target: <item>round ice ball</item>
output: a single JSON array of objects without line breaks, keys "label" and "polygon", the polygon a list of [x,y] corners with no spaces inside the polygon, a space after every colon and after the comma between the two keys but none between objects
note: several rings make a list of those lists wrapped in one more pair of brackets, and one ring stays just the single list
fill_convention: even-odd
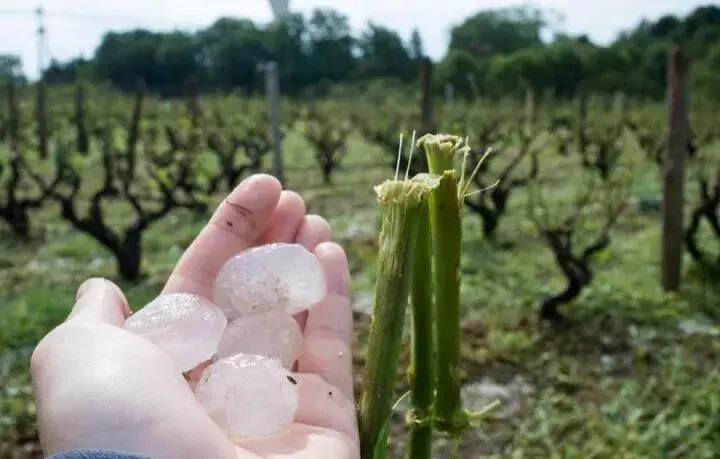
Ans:
[{"label": "round ice ball", "polygon": [[124,324],[125,329],[152,342],[168,354],[176,363],[180,371],[191,370],[214,355],[227,323],[227,319],[219,308],[201,296],[184,293],[172,293],[159,296],[143,308],[129,317]]},{"label": "round ice ball", "polygon": [[278,431],[292,422],[298,405],[299,391],[298,383],[289,371],[283,368],[279,360],[257,355],[237,354],[217,361],[204,370],[195,390],[195,396],[215,423],[226,432],[231,439],[248,436],[268,435]]},{"label": "round ice ball", "polygon": [[271,310],[281,310],[293,314],[310,308],[323,299],[326,292],[326,284],[322,266],[315,256],[302,246],[297,244],[275,243],[249,249],[227,261],[220,271],[215,282],[213,300],[231,320],[243,315]]},{"label": "round ice ball", "polygon": [[269,311],[261,313],[246,315],[232,321],[227,326],[218,345],[217,358],[223,358],[239,353],[260,355],[279,359],[285,368],[290,368],[296,359],[302,338],[302,334],[299,325],[291,315],[283,311]]}]

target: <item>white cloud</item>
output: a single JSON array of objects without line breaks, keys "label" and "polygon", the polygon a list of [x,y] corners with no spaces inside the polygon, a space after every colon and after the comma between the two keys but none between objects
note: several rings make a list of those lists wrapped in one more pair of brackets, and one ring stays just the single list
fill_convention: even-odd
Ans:
[{"label": "white cloud", "polygon": [[[91,56],[105,31],[143,27],[158,30],[203,27],[222,15],[246,17],[259,22],[268,22],[272,16],[268,1],[262,0],[145,0],[102,1],[90,0],[45,0],[48,53],[52,57],[62,60],[80,55]],[[407,40],[414,25],[420,29],[427,52],[434,58],[441,58],[447,47],[450,28],[478,10],[516,4],[518,2],[502,0],[416,0],[412,2],[399,0],[290,0],[290,10],[306,12],[318,6],[332,7],[350,16],[352,28],[358,32],[370,21],[396,29]],[[606,0],[602,2],[591,2],[575,0],[541,0],[533,3],[542,8],[552,8],[563,14],[565,19],[559,26],[561,30],[576,34],[587,33],[595,40],[604,43],[611,41],[619,31],[634,26],[643,17],[655,18],[666,13],[684,14],[703,2],[687,0]],[[34,8],[28,5],[28,0],[3,0],[0,10],[0,27],[4,38],[0,43],[0,53],[18,54],[22,57],[25,71],[31,76],[37,75],[36,54],[36,20],[33,14],[7,14],[12,11],[30,12]]]}]

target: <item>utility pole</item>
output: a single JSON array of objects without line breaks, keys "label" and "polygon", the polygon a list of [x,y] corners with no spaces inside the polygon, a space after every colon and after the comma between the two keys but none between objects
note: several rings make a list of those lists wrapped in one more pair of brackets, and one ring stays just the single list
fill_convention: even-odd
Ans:
[{"label": "utility pole", "polygon": [[285,185],[282,147],[282,134],[280,128],[280,104],[279,85],[278,64],[274,61],[266,62],[264,70],[269,122],[270,120],[269,134],[273,147],[273,173],[279,181]]},{"label": "utility pole", "polygon": [[75,111],[74,120],[76,127],[76,145],[77,151],[85,155],[87,155],[89,151],[89,142],[86,123],[85,120],[85,94],[83,84],[79,84],[76,86],[75,99]]},{"label": "utility pole", "polygon": [[528,85],[525,90],[524,111],[526,126],[530,127],[534,124],[536,116],[536,108],[535,93],[531,86]]},{"label": "utility pole", "polygon": [[421,93],[420,106],[421,115],[420,124],[420,136],[436,131],[433,116],[433,103],[431,91],[432,65],[432,61],[428,58],[423,58],[420,63],[420,89]]},{"label": "utility pole", "polygon": [[273,11],[274,16],[277,21],[284,18],[288,15],[289,11],[289,0],[270,0],[270,4]]},{"label": "utility pole", "polygon": [[37,24],[37,40],[36,47],[37,45],[36,53],[38,74],[40,78],[42,78],[44,67],[44,54],[46,34],[46,29],[44,23],[44,10],[42,6],[38,6],[35,11],[35,13]]},{"label": "utility pole", "polygon": [[45,47],[46,31],[44,23],[44,11],[41,5],[35,10],[37,21],[37,55],[38,77],[36,88],[37,92],[36,97],[36,116],[38,144],[38,151],[41,158],[47,158],[48,154],[48,132],[45,102],[44,65],[44,51]]},{"label": "utility pole", "polygon": [[[278,63],[274,61],[265,62],[264,69],[265,85],[267,100],[269,123],[270,121],[269,134],[273,149],[273,174],[279,181],[285,185],[282,145],[282,133],[280,127],[280,108],[279,76]],[[289,13],[289,0],[269,0],[275,21],[281,21],[287,17]]]},{"label": "utility pole", "polygon": [[668,143],[669,148],[663,162],[662,240],[662,251],[661,278],[662,286],[665,291],[676,291],[680,286],[683,251],[683,216],[685,165],[688,141],[688,87],[689,59],[682,48],[675,46],[668,53],[667,94],[669,133]]}]

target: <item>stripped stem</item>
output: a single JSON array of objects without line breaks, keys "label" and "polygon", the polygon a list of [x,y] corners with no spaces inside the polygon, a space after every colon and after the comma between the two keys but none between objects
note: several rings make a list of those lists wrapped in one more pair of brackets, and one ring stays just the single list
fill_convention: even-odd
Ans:
[{"label": "stripped stem", "polygon": [[360,437],[362,458],[372,458],[376,451],[385,449],[386,445],[377,443],[386,441],[381,432],[391,413],[404,320],[407,305],[413,256],[419,225],[423,224],[423,211],[430,189],[424,182],[406,181],[387,181],[376,188],[379,203],[383,211],[381,229],[379,238],[378,273],[375,294],[375,301],[370,331],[359,414]]},{"label": "stripped stem", "polygon": [[461,404],[460,387],[460,317],[459,305],[460,299],[461,209],[462,197],[458,189],[462,190],[464,184],[458,184],[457,176],[454,170],[453,161],[456,154],[467,154],[467,149],[462,138],[448,135],[426,135],[418,140],[418,145],[425,148],[430,174],[440,177],[440,185],[430,193],[429,205],[433,258],[434,266],[433,273],[435,297],[435,318],[437,394],[434,407],[436,427],[458,438],[469,425],[469,419]]},{"label": "stripped stem", "polygon": [[432,258],[428,206],[424,205],[422,211],[421,221],[418,230],[413,262],[410,294],[412,310],[412,346],[411,365],[408,372],[408,376],[411,392],[412,411],[408,414],[408,421],[411,426],[409,452],[409,457],[415,459],[427,459],[431,458],[432,442],[432,406],[434,399],[435,384],[434,367],[434,349],[432,273]]}]

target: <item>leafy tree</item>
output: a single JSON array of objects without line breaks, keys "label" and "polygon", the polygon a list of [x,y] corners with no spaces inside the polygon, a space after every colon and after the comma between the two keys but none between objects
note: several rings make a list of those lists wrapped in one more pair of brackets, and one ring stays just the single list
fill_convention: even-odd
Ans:
[{"label": "leafy tree", "polygon": [[60,62],[53,59],[50,64],[45,70],[43,74],[45,82],[50,83],[59,83],[63,84],[75,82],[81,79],[85,79],[91,76],[90,61],[81,57],[64,62]]},{"label": "leafy tree", "polygon": [[573,96],[585,78],[588,74],[588,55],[593,47],[572,39],[561,39],[548,46],[526,49],[507,55],[498,55],[491,60],[487,78],[492,86],[501,88],[506,92],[520,89],[529,86],[537,92],[541,92],[545,89],[552,88],[556,95],[563,97]]},{"label": "leafy tree", "polygon": [[542,13],[536,9],[519,7],[482,11],[467,19],[462,24],[452,28],[451,35],[450,50],[463,50],[481,58],[486,58],[498,54],[505,54],[542,44],[540,33],[545,23]]},{"label": "leafy tree", "polygon": [[659,39],[671,38],[677,35],[681,29],[682,23],[680,19],[673,15],[665,15],[659,19],[653,24],[650,25],[649,30],[649,34],[652,38]]},{"label": "leafy tree", "polygon": [[720,102],[720,96],[717,90],[720,86],[720,41],[710,49],[706,58],[702,61],[695,64],[691,75],[693,79],[693,87],[708,100],[712,100],[716,102]]},{"label": "leafy tree", "polygon": [[307,25],[303,16],[299,14],[291,14],[279,21],[274,21],[265,31],[265,43],[272,58],[279,63],[280,85],[283,91],[295,92],[313,82],[313,72],[310,66],[307,42]]},{"label": "leafy tree", "polygon": [[409,54],[397,33],[387,28],[370,23],[358,41],[358,46],[360,50],[360,57],[358,65],[359,74],[364,77],[387,77],[398,76],[408,78],[415,74],[415,67]]},{"label": "leafy tree", "polygon": [[309,50],[310,64],[316,79],[325,78],[333,81],[337,81],[345,77],[354,69],[355,59],[353,55],[353,38],[351,34],[348,17],[332,9],[314,9],[308,24]]},{"label": "leafy tree", "polygon": [[164,88],[168,88],[167,91],[179,94],[179,89],[184,81],[191,77],[196,75],[199,71],[200,67],[196,59],[197,52],[196,39],[194,35],[182,32],[174,32],[163,34],[156,47],[155,56],[157,69],[156,78],[153,82],[153,86]]},{"label": "leafy tree", "polygon": [[256,73],[259,64],[267,60],[269,56],[264,34],[252,21],[227,18],[221,18],[208,28],[201,32],[199,39],[201,50],[201,59],[205,67],[207,82],[226,88],[237,87],[250,91],[254,90],[257,83]]},{"label": "leafy tree", "polygon": [[155,51],[158,38],[157,34],[144,30],[136,30],[122,33],[110,32],[105,35],[95,53],[94,61],[97,75],[102,78],[106,78],[119,87],[125,89],[133,88],[139,77],[151,85],[155,82],[156,69]]},{"label": "leafy tree", "polygon": [[467,97],[473,97],[473,88],[471,87],[470,78],[476,82],[483,81],[487,72],[487,61],[476,59],[471,53],[460,50],[451,50],[442,62],[437,66],[437,72],[438,76],[443,83],[448,83],[452,84],[457,94]]},{"label": "leafy tree", "polygon": [[709,5],[696,8],[685,18],[683,34],[684,38],[689,39],[704,28],[716,27],[720,27],[720,7],[713,5]]},{"label": "leafy tree", "polygon": [[[396,78],[406,80],[417,71],[412,64],[423,59],[423,44],[418,30],[414,29],[407,47],[393,30],[372,24],[356,39],[351,32],[347,16],[328,8],[314,10],[309,17],[292,14],[266,25],[259,25],[245,19],[223,18],[195,33],[137,30],[105,34],[92,60],[76,59],[66,63],[53,62],[45,74],[47,81],[64,83],[90,76],[109,80],[120,89],[131,90],[140,76],[152,91],[177,96],[184,81],[194,78],[200,88],[242,89],[251,93],[263,89],[259,66],[271,58],[280,64],[281,86],[284,92],[297,93],[311,86],[347,80],[360,81],[375,78]],[[480,11],[452,29],[448,53],[437,68],[436,79],[451,83],[459,95],[474,97],[476,90],[494,95],[517,94],[530,87],[539,94],[551,89],[557,96],[573,96],[581,86],[592,92],[613,93],[617,91],[656,98],[664,97],[667,48],[674,42],[684,42],[692,53],[699,77],[694,78],[702,93],[712,97],[713,65],[709,62],[711,50],[720,42],[720,7],[710,5],[697,8],[685,17],[666,15],[655,21],[644,20],[606,47],[594,45],[586,36],[557,36],[548,44],[541,39],[546,16],[536,8],[520,7]],[[20,78],[19,61],[14,56],[0,56],[0,81]]]},{"label": "leafy tree", "polygon": [[6,55],[0,54],[0,83],[18,83],[24,81],[24,78],[22,74],[21,60],[19,56],[13,55]]}]

